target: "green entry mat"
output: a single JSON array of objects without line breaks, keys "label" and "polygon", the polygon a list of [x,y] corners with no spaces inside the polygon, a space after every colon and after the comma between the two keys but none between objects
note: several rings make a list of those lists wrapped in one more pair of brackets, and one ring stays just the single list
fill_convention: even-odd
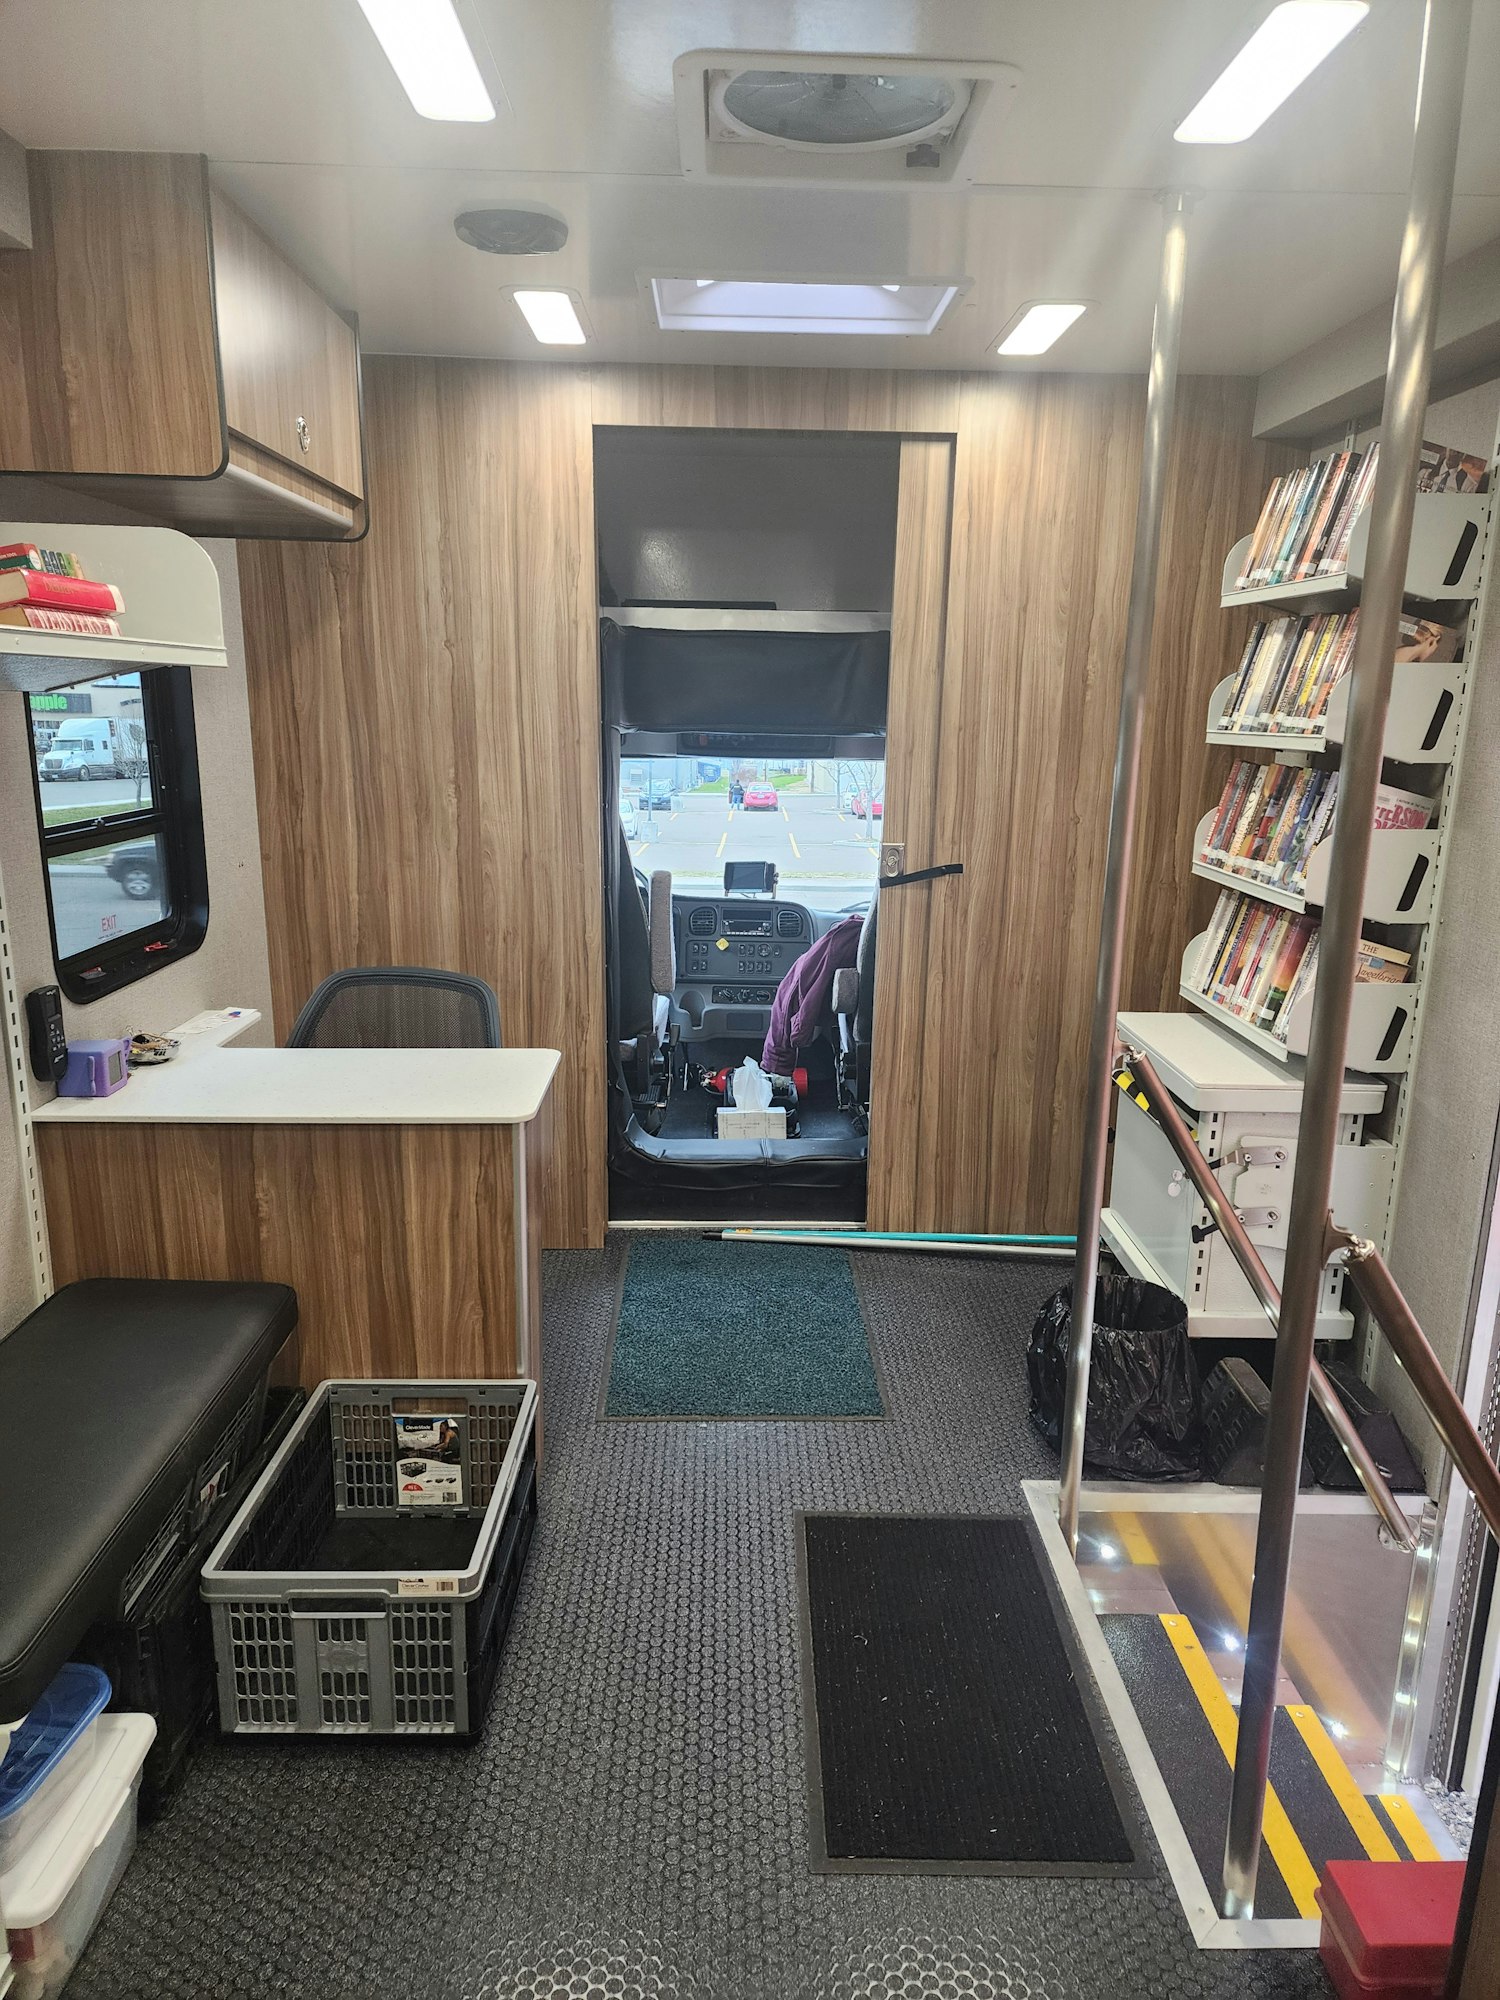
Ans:
[{"label": "green entry mat", "polygon": [[611,1418],[878,1418],[886,1414],[847,1253],[834,1247],[735,1243],[664,1232],[632,1243],[624,1277],[602,1415]]}]

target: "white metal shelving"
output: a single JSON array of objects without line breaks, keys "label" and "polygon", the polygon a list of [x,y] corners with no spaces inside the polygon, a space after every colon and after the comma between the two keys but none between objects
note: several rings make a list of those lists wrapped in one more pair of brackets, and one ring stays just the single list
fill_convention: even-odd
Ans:
[{"label": "white metal shelving", "polygon": [[[1396,662],[1382,755],[1386,760],[1417,764],[1449,764],[1456,755],[1460,709],[1465,686],[1463,665],[1419,662]],[[1254,732],[1225,727],[1224,715],[1237,675],[1232,673],[1217,684],[1210,699],[1206,740],[1210,745],[1247,749],[1268,749],[1277,753],[1279,761],[1307,761],[1310,757],[1341,747],[1346,729],[1350,685],[1347,673],[1331,689],[1323,715],[1314,729],[1287,728]]]},{"label": "white metal shelving", "polygon": [[[1479,590],[1483,548],[1491,503],[1490,495],[1441,493],[1416,496],[1404,594],[1428,604],[1460,604],[1472,600]],[[1243,606],[1300,613],[1339,611],[1357,606],[1361,594],[1368,540],[1369,510],[1366,506],[1355,521],[1349,544],[1347,569],[1331,575],[1245,588],[1235,586],[1254,537],[1248,534],[1235,544],[1225,561],[1220,602],[1226,609]]]},{"label": "white metal shelving", "polygon": [[[1416,998],[1415,982],[1394,983],[1371,981],[1354,986],[1348,1048],[1348,1067],[1368,1074],[1391,1075],[1403,1073],[1409,1065]],[[1196,1008],[1278,1062],[1307,1054],[1311,1022],[1313,986],[1308,988],[1291,1006],[1286,1041],[1239,1017],[1189,984],[1189,976],[1202,947],[1205,933],[1191,940],[1183,956],[1180,995]]]},{"label": "white metal shelving", "polygon": [[[1424,924],[1430,921],[1438,842],[1436,829],[1380,828],[1373,833],[1370,864],[1365,889],[1364,914],[1367,919],[1389,924]],[[1217,815],[1211,810],[1200,822],[1195,835],[1193,873],[1224,888],[1242,891],[1258,899],[1297,913],[1324,906],[1332,839],[1323,838],[1308,852],[1305,870],[1305,888],[1300,891],[1260,880],[1253,874],[1203,859],[1204,843]]]},{"label": "white metal shelving", "polygon": [[118,586],[125,606],[118,615],[121,637],[92,637],[0,624],[0,686],[22,693],[40,693],[69,683],[159,666],[227,667],[218,571],[207,551],[184,533],[163,528],[0,522],[0,544],[28,543],[77,553],[89,578]]}]

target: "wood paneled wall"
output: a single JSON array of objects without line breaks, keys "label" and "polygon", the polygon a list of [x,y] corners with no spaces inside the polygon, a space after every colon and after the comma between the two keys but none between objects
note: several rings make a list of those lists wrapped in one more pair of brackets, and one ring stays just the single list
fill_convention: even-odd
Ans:
[{"label": "wood paneled wall", "polygon": [[[908,863],[962,859],[965,875],[901,894],[928,899],[925,918],[882,930],[881,987],[923,983],[922,1027],[902,1080],[877,1083],[897,1113],[873,1139],[872,1178],[887,1226],[1066,1229],[1070,1225],[1144,400],[1135,378],[676,368],[600,368],[374,359],[366,371],[372,533],[350,548],[244,546],[241,558],[278,1033],[323,974],[341,964],[405,959],[482,972],[500,991],[506,1039],[562,1047],[556,1159],[544,1215],[548,1243],[600,1242],[605,1204],[604,1044],[591,450],[593,425],[892,432],[945,444],[903,453],[902,521],[925,549],[949,545],[945,590],[915,561],[896,604],[895,713],[927,681],[926,748],[895,746],[905,773]],[[1218,609],[1221,562],[1288,454],[1252,442],[1253,382],[1194,378],[1182,382],[1170,488],[1126,1001],[1136,1007],[1175,1005],[1180,950],[1212,899],[1190,873],[1191,830],[1222,780],[1224,758],[1201,743],[1208,694],[1243,642],[1243,619]],[[949,530],[932,513],[952,463]],[[936,777],[920,799],[922,758]]]},{"label": "wood paneled wall", "polygon": [[[539,1268],[518,1229],[516,1171],[529,1174],[545,1148],[545,1133],[532,1126],[39,1124],[37,1127],[56,1284],[92,1276],[289,1282],[299,1295],[296,1346],[280,1372],[310,1388],[328,1377],[509,1377],[528,1350],[532,1376],[542,1374],[538,1332]],[[140,1201],[121,1200],[121,1189],[150,1190]]]},{"label": "wood paneled wall", "polygon": [[277,1040],[321,977],[343,965],[423,963],[484,976],[496,989],[507,1044],[559,1047],[564,1058],[556,1083],[555,1165],[542,1194],[548,1243],[600,1242],[604,1223],[604,1013],[596,607],[588,376],[582,370],[422,360],[375,360],[365,372],[372,533],[355,545],[242,544],[240,561]]}]

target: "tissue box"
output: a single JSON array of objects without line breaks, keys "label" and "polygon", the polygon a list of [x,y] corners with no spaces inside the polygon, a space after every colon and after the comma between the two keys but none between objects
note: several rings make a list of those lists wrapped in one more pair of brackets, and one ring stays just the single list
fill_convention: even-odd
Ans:
[{"label": "tissue box", "polygon": [[721,1139],[755,1140],[768,1139],[785,1140],[786,1135],[786,1109],[758,1109],[722,1107],[717,1110],[716,1136]]}]

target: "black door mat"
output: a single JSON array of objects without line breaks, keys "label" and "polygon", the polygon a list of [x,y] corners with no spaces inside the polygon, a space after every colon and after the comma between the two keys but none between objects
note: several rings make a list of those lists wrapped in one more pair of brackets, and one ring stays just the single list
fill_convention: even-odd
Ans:
[{"label": "black door mat", "polygon": [[1093,1877],[1147,1872],[1133,1845],[1123,1777],[1099,1736],[1094,1707],[1028,1523],[1017,1519],[809,1514],[802,1517],[799,1556],[812,1861],[818,1871]]}]

